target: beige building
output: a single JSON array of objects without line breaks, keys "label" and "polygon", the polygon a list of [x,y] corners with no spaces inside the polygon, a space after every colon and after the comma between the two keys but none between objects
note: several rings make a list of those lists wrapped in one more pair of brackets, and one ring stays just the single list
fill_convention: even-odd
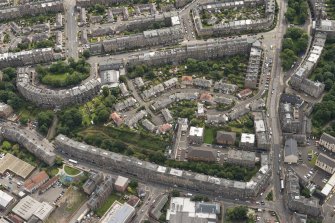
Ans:
[{"label": "beige building", "polygon": [[334,174],[335,172],[335,160],[322,153],[321,152],[317,159],[315,165],[326,172],[330,174]]},{"label": "beige building", "polygon": [[13,111],[12,107],[4,103],[0,103],[0,117],[2,118],[6,118],[12,114],[13,112]]},{"label": "beige building", "polygon": [[323,133],[321,136],[320,140],[319,141],[319,145],[332,152],[335,152],[335,137],[332,136],[326,133]]}]

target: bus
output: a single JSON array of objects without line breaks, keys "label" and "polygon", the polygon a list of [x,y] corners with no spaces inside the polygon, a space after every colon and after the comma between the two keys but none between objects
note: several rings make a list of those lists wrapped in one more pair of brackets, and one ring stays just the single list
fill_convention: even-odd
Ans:
[{"label": "bus", "polygon": [[69,159],[69,162],[74,164],[78,164],[79,163],[75,160],[71,159]]},{"label": "bus", "polygon": [[282,179],[281,178],[280,183],[281,188],[280,188],[282,192],[284,189],[284,180]]}]

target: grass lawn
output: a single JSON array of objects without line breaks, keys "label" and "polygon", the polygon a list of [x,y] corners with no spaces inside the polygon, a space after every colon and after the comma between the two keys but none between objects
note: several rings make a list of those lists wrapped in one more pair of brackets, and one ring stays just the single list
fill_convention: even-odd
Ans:
[{"label": "grass lawn", "polygon": [[120,202],[121,197],[115,194],[111,194],[107,199],[95,212],[99,217],[102,217],[107,211],[116,200],[119,200]]},{"label": "grass lawn", "polygon": [[143,148],[150,150],[157,151],[165,151],[166,146],[170,143],[158,136],[154,136],[147,134],[127,129],[116,128],[109,126],[108,127],[102,126],[91,126],[78,134],[84,137],[88,135],[92,135],[99,136],[104,139],[110,139],[119,140],[125,143],[130,144],[136,147]]},{"label": "grass lawn", "polygon": [[52,177],[58,174],[59,170],[58,168],[53,168],[53,170],[52,168],[50,172],[51,176]]},{"label": "grass lawn", "polygon": [[70,190],[69,188],[69,192],[66,193],[66,208],[65,208],[67,212],[74,213],[81,205],[85,200],[86,199],[86,195],[82,192],[78,191],[80,190],[75,190],[71,188]]},{"label": "grass lawn", "polygon": [[80,173],[81,171],[75,168],[65,165],[64,168],[65,173],[69,175],[76,175]]},{"label": "grass lawn", "polygon": [[317,160],[317,156],[314,154],[313,153],[311,161],[308,162],[313,166],[315,166],[316,160]]},{"label": "grass lawn", "polygon": [[[48,74],[43,77],[43,79],[50,79],[48,80],[55,81],[61,81],[61,82],[65,81],[68,75],[68,73],[63,73],[65,74]],[[44,82],[43,80],[41,81]]]},{"label": "grass lawn", "polygon": [[213,144],[215,139],[215,135],[216,133],[215,129],[211,128],[205,128],[204,135],[204,143],[211,144]]}]

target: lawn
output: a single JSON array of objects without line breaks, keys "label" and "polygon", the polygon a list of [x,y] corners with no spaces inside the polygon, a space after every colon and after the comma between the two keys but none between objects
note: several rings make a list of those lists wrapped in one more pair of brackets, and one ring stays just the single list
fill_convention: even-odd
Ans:
[{"label": "lawn", "polygon": [[121,197],[115,194],[111,194],[106,200],[95,212],[97,216],[102,217],[108,210],[111,206],[116,200],[120,201]]},{"label": "lawn", "polygon": [[252,115],[247,114],[243,116],[236,120],[232,121],[228,123],[228,126],[232,132],[243,133],[254,133],[254,126],[253,120],[251,116]]},{"label": "lawn", "polygon": [[313,153],[311,161],[308,162],[313,166],[315,166],[316,160],[317,160],[317,156],[314,154]]},{"label": "lawn", "polygon": [[51,177],[56,176],[58,174],[59,170],[58,168],[52,168],[50,171],[50,173]]},{"label": "lawn", "polygon": [[211,144],[213,144],[215,139],[216,130],[213,128],[208,128],[206,127],[204,131],[204,143]]},{"label": "lawn", "polygon": [[144,133],[131,130],[127,129],[116,128],[109,126],[107,127],[103,126],[97,127],[99,126],[91,126],[78,134],[83,136],[92,135],[96,135],[94,136],[100,135],[101,138],[113,139],[119,141],[132,145],[136,147],[143,148],[156,151],[164,151],[169,142],[168,142],[160,137],[151,135]]},{"label": "lawn", "polygon": [[69,175],[76,175],[80,173],[81,171],[75,168],[65,165],[64,168],[65,173]]},{"label": "lawn", "polygon": [[65,74],[48,74],[43,77],[42,82],[46,82],[46,80],[51,81],[57,81],[64,82],[69,74],[67,73],[63,73]]}]

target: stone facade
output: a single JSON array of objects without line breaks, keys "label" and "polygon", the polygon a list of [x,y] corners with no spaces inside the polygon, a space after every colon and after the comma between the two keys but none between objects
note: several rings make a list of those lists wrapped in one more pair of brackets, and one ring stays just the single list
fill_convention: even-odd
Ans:
[{"label": "stone facade", "polygon": [[87,162],[92,163],[93,165],[101,167],[107,170],[125,173],[149,182],[159,182],[170,186],[175,185],[188,189],[200,191],[204,193],[225,196],[231,198],[240,198],[255,197],[263,190],[267,187],[269,179],[271,175],[271,170],[269,164],[264,164],[256,175],[248,182],[241,182],[218,178],[210,176],[187,171],[178,170],[171,168],[161,166],[134,158],[125,156],[107,151],[72,140],[62,135],[58,135],[55,140],[56,149],[64,155],[70,157]]},{"label": "stone facade", "polygon": [[73,104],[81,104],[93,98],[99,92],[101,85],[100,79],[92,79],[87,81],[82,84],[69,89],[53,90],[45,88],[41,88],[32,84],[31,79],[34,74],[34,69],[26,68],[20,68],[18,71],[17,80],[16,82],[18,90],[27,100],[31,101],[40,106],[45,107],[54,108],[58,107],[62,107]]}]

